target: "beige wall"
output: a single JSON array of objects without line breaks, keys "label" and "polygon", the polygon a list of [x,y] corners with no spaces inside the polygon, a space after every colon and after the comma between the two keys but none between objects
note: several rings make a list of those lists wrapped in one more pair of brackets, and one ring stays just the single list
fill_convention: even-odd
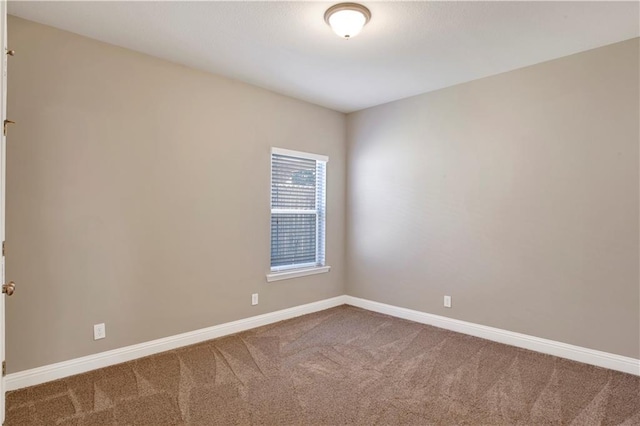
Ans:
[{"label": "beige wall", "polygon": [[[347,292],[351,295],[632,357],[640,358],[639,261],[639,43],[636,39],[358,112],[348,116],[348,255]],[[453,296],[453,308],[443,308],[443,295]]]},{"label": "beige wall", "polygon": [[[10,373],[344,294],[345,115],[330,110],[24,20],[9,17],[9,45],[18,52],[9,65],[9,117],[19,123],[11,128],[8,142],[7,233],[7,278],[18,282],[17,294],[7,301],[7,362]],[[327,262],[333,269],[328,273],[266,284],[265,275],[269,268],[269,187],[271,146],[328,154]],[[92,341],[93,323],[106,322],[107,339]],[[250,301],[252,292],[260,293],[260,304],[252,308]]]},{"label": "beige wall", "polygon": [[[18,54],[10,61],[8,114],[16,122],[8,138],[7,235],[7,278],[19,282],[19,290],[7,303],[7,360],[10,373],[343,294],[351,295],[638,358],[640,354],[639,213],[638,39],[362,111],[348,116],[246,85],[10,16],[9,41]],[[264,281],[269,265],[269,150],[271,146],[328,154],[328,263],[333,267],[330,273],[271,283]],[[92,324],[106,322],[107,339],[92,341]],[[346,167],[349,171],[348,230],[344,222]],[[453,295],[453,309],[442,308],[442,295]],[[250,307],[250,293],[260,292],[260,305]],[[345,126],[348,120],[348,165],[345,161]]]}]

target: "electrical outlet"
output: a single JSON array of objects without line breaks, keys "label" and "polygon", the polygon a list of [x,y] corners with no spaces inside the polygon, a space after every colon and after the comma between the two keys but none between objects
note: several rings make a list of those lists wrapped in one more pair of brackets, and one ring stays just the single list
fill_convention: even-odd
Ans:
[{"label": "electrical outlet", "polygon": [[95,324],[94,327],[94,340],[104,339],[106,336],[106,327],[104,323],[100,323],[102,324]]},{"label": "electrical outlet", "polygon": [[452,300],[451,296],[445,295],[444,298],[444,307],[451,308],[452,304]]},{"label": "electrical outlet", "polygon": [[254,293],[253,295],[252,293],[252,300],[251,304],[254,305],[258,305],[258,293]]}]

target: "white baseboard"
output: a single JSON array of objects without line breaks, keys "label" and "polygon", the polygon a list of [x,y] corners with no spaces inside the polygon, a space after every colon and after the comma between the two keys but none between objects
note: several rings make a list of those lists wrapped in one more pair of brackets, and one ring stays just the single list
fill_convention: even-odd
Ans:
[{"label": "white baseboard", "polygon": [[369,310],[425,324],[514,346],[593,365],[636,375],[640,375],[640,360],[632,358],[577,346],[542,338],[454,319],[390,305],[350,296],[345,296],[347,304]]},{"label": "white baseboard", "polygon": [[10,374],[5,377],[5,390],[10,391],[51,381],[170,350],[190,345],[307,314],[346,304],[389,315],[522,348],[636,375],[640,375],[640,360],[532,336],[413,310],[350,296],[343,295],[337,297],[218,325],[177,335],[112,350],[41,367]]},{"label": "white baseboard", "polygon": [[339,296],[332,298],[239,320],[180,334],[143,343],[129,346],[70,360],[10,374],[5,377],[5,389],[9,391],[39,384],[105,367],[166,351],[220,337],[322,310],[345,304],[346,296]]}]

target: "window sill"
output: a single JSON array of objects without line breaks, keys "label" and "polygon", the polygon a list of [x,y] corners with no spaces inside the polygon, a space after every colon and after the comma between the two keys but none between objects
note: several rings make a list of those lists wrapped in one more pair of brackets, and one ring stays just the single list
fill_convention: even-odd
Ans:
[{"label": "window sill", "polygon": [[281,271],[277,271],[271,272],[266,275],[267,282],[270,282],[282,280],[323,273],[329,272],[331,268],[330,266],[323,266],[321,267],[316,267],[300,269],[296,269]]}]

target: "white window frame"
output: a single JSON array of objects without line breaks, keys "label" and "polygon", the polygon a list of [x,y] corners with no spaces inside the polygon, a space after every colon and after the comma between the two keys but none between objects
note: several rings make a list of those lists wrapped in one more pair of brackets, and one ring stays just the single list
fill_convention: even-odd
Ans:
[{"label": "white window frame", "polygon": [[[269,282],[328,272],[331,267],[325,264],[320,266],[317,261],[310,263],[270,267],[270,272],[266,275],[268,283]],[[308,159],[325,162],[325,167],[329,160],[329,156],[280,148],[272,147],[270,156],[271,174],[269,183],[271,192],[273,165],[273,154]],[[307,213],[316,215],[317,221],[320,216],[317,209],[312,210],[296,209],[277,209],[271,208],[272,203],[270,200],[270,216],[275,213],[286,214],[294,214]],[[316,258],[320,255],[319,246],[320,245],[319,224],[316,222]],[[325,239],[322,243],[326,250],[326,200],[324,200],[324,209],[325,233],[321,236]],[[326,195],[326,177],[327,173],[325,168],[325,197]],[[324,253],[324,257],[326,261],[326,253]]]}]

